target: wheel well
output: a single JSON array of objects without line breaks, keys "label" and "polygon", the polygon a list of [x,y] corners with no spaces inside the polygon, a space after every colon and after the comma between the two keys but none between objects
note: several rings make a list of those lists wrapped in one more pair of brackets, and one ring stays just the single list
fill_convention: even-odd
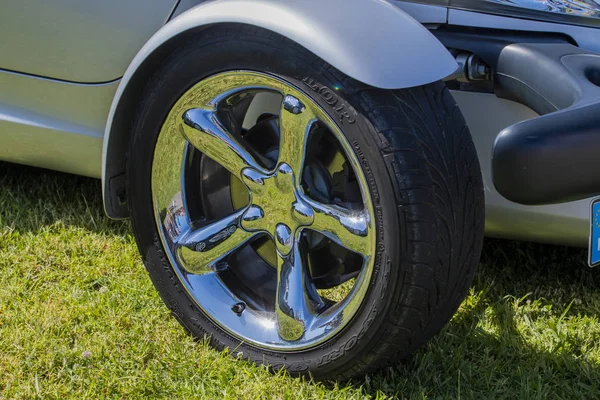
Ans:
[{"label": "wheel well", "polygon": [[111,124],[106,147],[105,162],[103,178],[104,204],[107,215],[112,218],[121,219],[129,217],[129,211],[127,205],[127,199],[125,173],[127,158],[127,152],[132,130],[132,126],[139,102],[138,99],[143,95],[148,81],[160,66],[164,59],[183,43],[189,40],[211,25],[195,28],[181,33],[173,37],[154,50],[137,69],[129,81],[118,101]]}]

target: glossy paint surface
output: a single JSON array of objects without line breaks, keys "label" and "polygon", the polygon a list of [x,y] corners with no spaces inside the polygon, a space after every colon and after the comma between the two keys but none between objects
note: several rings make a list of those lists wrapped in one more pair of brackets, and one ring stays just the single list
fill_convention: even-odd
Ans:
[{"label": "glossy paint surface", "polygon": [[487,0],[495,3],[508,5],[516,7],[554,13],[565,14],[577,16],[600,18],[600,2],[593,0],[547,0],[543,1],[523,0]]},{"label": "glossy paint surface", "polygon": [[0,69],[8,70],[75,82],[94,83],[111,81],[120,78],[137,52],[150,37],[166,22],[176,3],[176,0],[19,0],[2,2],[0,13]]},{"label": "glossy paint surface", "polygon": [[90,85],[80,85],[0,71],[0,149],[0,160],[43,167],[88,176],[101,177],[101,154],[104,129],[111,102],[118,85],[118,81],[106,84]]},{"label": "glossy paint surface", "polygon": [[596,0],[543,0],[539,1],[535,0],[449,0],[449,6],[454,8],[520,18],[525,18],[535,20],[587,26],[600,26],[600,3]]}]

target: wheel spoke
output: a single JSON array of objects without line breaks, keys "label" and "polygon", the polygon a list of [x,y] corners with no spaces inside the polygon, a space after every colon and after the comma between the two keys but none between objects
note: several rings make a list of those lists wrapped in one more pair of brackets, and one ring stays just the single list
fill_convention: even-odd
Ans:
[{"label": "wheel spoke", "polygon": [[240,177],[241,171],[247,167],[260,168],[254,158],[219,122],[214,111],[201,109],[191,109],[183,114],[183,123],[181,124],[185,138],[196,148],[221,165],[237,177]]},{"label": "wheel spoke", "polygon": [[347,249],[366,256],[372,254],[373,249],[371,244],[373,232],[370,226],[368,217],[365,211],[356,211],[348,209],[335,205],[321,203],[307,197],[304,199],[313,208],[314,214],[314,222],[309,228],[321,233]]},{"label": "wheel spoke", "polygon": [[308,133],[312,125],[316,120],[314,113],[309,109],[305,108],[303,104],[293,96],[288,95],[284,97],[280,114],[280,140],[279,163],[285,162],[291,167],[295,174],[296,185],[299,185],[302,177],[302,169],[307,146]]},{"label": "wheel spoke", "polygon": [[252,237],[256,235],[256,232],[247,232],[240,227],[240,219],[245,210],[243,209],[230,216],[208,225],[197,229],[190,228],[179,235],[175,242],[176,253],[182,265],[189,273],[200,274],[212,271],[218,262],[235,250],[239,248],[249,241]]},{"label": "wheel spoke", "polygon": [[310,294],[308,288],[309,283],[307,273],[304,267],[298,244],[294,244],[292,251],[288,255],[284,256],[277,254],[278,260],[278,276],[276,300],[277,324],[279,336],[283,339],[289,341],[295,341],[300,339],[303,335],[312,316],[309,306],[310,300]]}]

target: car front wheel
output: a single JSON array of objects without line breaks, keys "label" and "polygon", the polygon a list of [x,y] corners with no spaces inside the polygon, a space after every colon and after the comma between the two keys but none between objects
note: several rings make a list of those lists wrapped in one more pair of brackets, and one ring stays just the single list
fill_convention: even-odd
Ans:
[{"label": "car front wheel", "polygon": [[197,337],[209,337],[214,348],[227,348],[247,359],[298,374],[311,373],[316,379],[344,379],[367,373],[411,354],[446,324],[464,298],[474,274],[482,245],[484,204],[481,177],[476,152],[461,113],[442,82],[404,90],[383,90],[366,86],[342,74],[300,46],[270,32],[239,25],[213,26],[182,46],[165,61],[148,84],[135,120],[128,156],[128,198],[136,240],[152,280],[168,307],[187,330]]}]

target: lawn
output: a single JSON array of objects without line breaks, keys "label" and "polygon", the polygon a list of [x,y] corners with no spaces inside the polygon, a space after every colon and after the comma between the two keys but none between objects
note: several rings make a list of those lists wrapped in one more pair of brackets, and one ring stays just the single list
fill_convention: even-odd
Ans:
[{"label": "lawn", "polygon": [[162,304],[143,267],[127,222],[112,221],[103,215],[100,181],[32,168],[0,163],[0,398],[173,398],[292,399],[315,398],[480,398],[568,399],[600,397],[600,270],[587,269],[583,250],[496,240],[486,241],[482,263],[469,295],[450,324],[413,358],[372,376],[352,382],[317,383],[304,379],[293,379],[282,373],[271,375],[267,370],[215,351],[188,336]]}]

